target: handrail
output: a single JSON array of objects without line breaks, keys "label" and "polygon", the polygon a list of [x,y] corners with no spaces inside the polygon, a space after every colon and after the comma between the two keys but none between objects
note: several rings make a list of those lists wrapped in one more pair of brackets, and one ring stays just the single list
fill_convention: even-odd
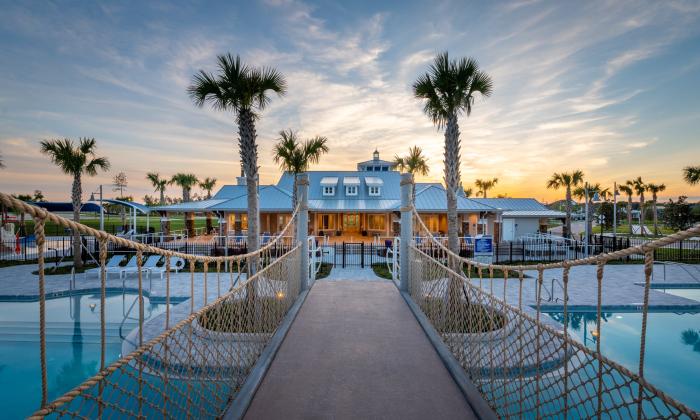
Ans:
[{"label": "handrail", "polygon": [[[694,267],[697,274],[693,274],[688,268],[692,265],[684,263],[673,261],[654,261],[654,265],[663,265],[663,278],[664,284],[666,281],[666,266],[677,266],[684,270],[691,278],[693,280],[700,283],[700,278],[697,278],[694,276],[699,275],[700,277],[700,269]],[[652,274],[653,277],[653,271]]]}]

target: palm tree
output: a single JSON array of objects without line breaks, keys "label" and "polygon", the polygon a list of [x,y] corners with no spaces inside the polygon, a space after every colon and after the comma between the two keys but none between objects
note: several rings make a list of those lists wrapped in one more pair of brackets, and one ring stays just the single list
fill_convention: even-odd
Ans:
[{"label": "palm tree", "polygon": [[[182,196],[183,202],[187,202],[191,201],[191,188],[198,184],[198,179],[194,174],[188,173],[178,173],[173,175],[169,183],[179,185],[182,189]],[[189,237],[195,236],[195,229],[194,212],[189,212],[185,214],[185,225]]]},{"label": "palm tree", "polygon": [[469,58],[462,58],[458,60],[450,60],[447,51],[436,56],[427,73],[419,77],[413,85],[414,96],[418,99],[424,100],[424,112],[439,129],[445,128],[445,148],[444,175],[446,186],[446,193],[448,217],[448,244],[450,251],[459,252],[457,205],[457,194],[461,184],[460,177],[460,136],[458,122],[461,113],[470,116],[477,93],[487,98],[492,93],[493,85],[489,76],[480,70],[476,60]]},{"label": "palm tree", "polygon": [[[212,195],[211,193],[217,182],[216,178],[207,177],[199,183],[200,188],[201,188],[207,192],[206,198],[207,200],[211,199]],[[212,212],[206,212],[206,228],[207,234],[211,233],[213,229],[212,216]]]},{"label": "palm tree", "polygon": [[498,182],[498,178],[494,178],[490,179],[476,179],[475,184],[478,189],[478,193],[482,194],[483,198],[487,198],[487,191],[493,189]]},{"label": "palm tree", "polygon": [[198,184],[198,179],[194,174],[188,173],[177,173],[167,182],[170,184],[175,184],[182,188],[182,196],[183,202],[187,202],[191,201],[191,188]]},{"label": "palm tree", "polygon": [[[425,177],[429,172],[428,159],[423,154],[421,148],[417,146],[409,147],[409,151],[408,155],[401,157],[395,154],[394,163],[399,170],[414,175],[419,174]],[[415,183],[413,183],[412,197],[415,198]]]},{"label": "palm tree", "polygon": [[580,185],[583,181],[584,173],[580,170],[575,170],[571,172],[554,173],[547,183],[547,188],[557,190],[560,188],[565,188],[566,190],[565,198],[566,202],[566,219],[563,233],[565,237],[571,237],[571,213],[572,189]]},{"label": "palm tree", "polygon": [[[639,197],[640,225],[640,234],[645,237],[645,227],[644,223],[645,213],[645,200],[644,193],[646,190],[646,186],[640,176],[630,181],[627,181],[627,185],[628,185],[637,193]],[[630,225],[630,231],[632,228]]]},{"label": "palm tree", "polygon": [[[21,236],[25,236],[26,234],[25,219],[25,215],[24,211],[20,211],[19,231],[19,235]],[[26,194],[16,194],[18,195],[13,194],[12,196],[17,199],[25,202],[29,202],[33,201],[33,199],[32,195]]]},{"label": "palm tree", "polygon": [[273,156],[274,162],[279,164],[281,169],[292,174],[294,178],[293,182],[292,201],[292,208],[296,208],[298,193],[297,179],[296,175],[306,172],[311,165],[319,162],[321,155],[329,151],[326,137],[318,136],[306,140],[301,142],[295,132],[290,129],[288,130],[283,130],[279,132],[280,137],[273,150]]},{"label": "palm tree", "polygon": [[462,187],[464,192],[465,197],[469,198],[470,197],[473,195],[473,188],[471,187],[466,187],[464,186]]},{"label": "palm tree", "polygon": [[[593,216],[594,208],[594,204],[593,200],[596,193],[600,194],[604,191],[599,183],[587,186],[588,200],[588,214],[587,231],[589,235],[592,233]],[[586,198],[586,186],[581,185],[572,190],[572,195],[585,202]]]},{"label": "palm tree", "polygon": [[166,187],[169,182],[166,178],[161,178],[158,172],[150,172],[146,174],[146,179],[151,182],[155,192],[159,192],[160,196],[160,200],[159,202],[161,206],[165,205],[165,193]]},{"label": "palm tree", "polygon": [[688,166],[684,168],[684,179],[688,184],[693,185],[700,183],[700,166]]},{"label": "palm tree", "polygon": [[[41,145],[41,152],[49,156],[52,162],[58,166],[64,173],[73,176],[72,191],[73,218],[76,223],[80,223],[80,212],[82,204],[82,175],[96,176],[99,169],[106,171],[110,168],[110,163],[106,157],[96,157],[96,140],[92,138],[80,138],[77,145],[71,139],[62,139],[42,140]],[[79,231],[73,230],[73,253],[74,267],[81,268],[83,264],[81,256],[81,240]]]},{"label": "palm tree", "polygon": [[286,93],[286,82],[282,74],[273,68],[253,68],[242,63],[239,56],[234,57],[230,54],[218,56],[218,75],[215,76],[202,70],[194,76],[193,82],[188,88],[188,92],[196,106],[202,107],[208,101],[214,109],[233,111],[236,115],[239,133],[239,151],[246,178],[248,206],[248,225],[247,244],[249,252],[258,248],[259,215],[258,193],[257,189],[258,177],[257,151],[255,122],[270,102],[269,90],[281,96]]},{"label": "palm tree", "polygon": [[661,184],[648,183],[646,186],[647,191],[652,194],[652,206],[653,216],[654,234],[658,236],[659,235],[658,228],[658,222],[657,205],[658,193],[665,191],[666,187],[665,184]]},{"label": "palm tree", "polygon": [[632,234],[632,203],[634,191],[629,185],[619,185],[618,188],[619,190],[627,195],[626,211],[627,221],[629,228],[629,232],[628,236]]}]

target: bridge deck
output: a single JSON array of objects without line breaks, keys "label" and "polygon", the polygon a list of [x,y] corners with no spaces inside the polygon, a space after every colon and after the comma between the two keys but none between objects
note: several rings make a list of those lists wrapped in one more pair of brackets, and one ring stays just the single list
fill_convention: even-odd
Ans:
[{"label": "bridge deck", "polygon": [[317,281],[307,298],[254,397],[245,418],[402,418],[475,418],[473,412],[404,301],[392,283],[386,282]]}]

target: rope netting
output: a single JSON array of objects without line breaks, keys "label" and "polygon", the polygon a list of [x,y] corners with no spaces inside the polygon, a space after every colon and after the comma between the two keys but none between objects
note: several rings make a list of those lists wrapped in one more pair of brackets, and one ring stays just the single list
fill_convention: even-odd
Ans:
[{"label": "rope netting", "polygon": [[[488,403],[500,417],[571,418],[605,417],[618,418],[698,418],[698,413],[649,383],[644,377],[647,319],[654,250],[691,237],[700,236],[700,226],[635,247],[583,259],[536,265],[503,265],[489,264],[458,255],[434,238],[413,207],[414,232],[428,241],[414,242],[409,246],[410,275],[409,292]],[[641,337],[639,345],[639,366],[635,372],[601,354],[602,291],[606,263],[632,255],[643,254],[644,301],[640,309],[642,313]],[[571,267],[596,264],[596,302],[596,348],[590,348],[569,335],[569,281]],[[541,306],[544,274],[551,269],[559,269],[556,275],[561,278],[563,313],[563,326],[543,315]],[[535,283],[536,305],[524,303],[523,286],[526,281]],[[527,278],[524,272],[535,270],[536,276]]]},{"label": "rope netting", "polygon": [[[241,255],[225,256],[207,256],[187,254],[129,240],[77,223],[0,193],[0,202],[5,206],[30,215],[34,219],[38,259],[42,400],[41,406],[31,417],[36,418],[47,416],[88,418],[103,417],[220,417],[231,403],[257,360],[301,290],[301,245],[293,240],[298,208],[280,233],[258,250]],[[45,262],[45,226],[47,221],[94,238],[99,242],[100,292],[100,333],[101,351],[99,371],[65,394],[49,401],[48,383],[53,379],[47,376]],[[105,302],[107,287],[107,260],[110,243],[135,252],[138,296],[138,326],[127,338],[128,352],[109,364],[105,356],[106,329]],[[144,279],[149,269],[143,265],[146,255],[164,257],[165,314],[144,324]],[[186,272],[178,274],[177,281],[189,281],[189,301],[173,307],[171,303],[171,283],[177,278],[171,272],[171,258],[181,258],[187,262]]]}]

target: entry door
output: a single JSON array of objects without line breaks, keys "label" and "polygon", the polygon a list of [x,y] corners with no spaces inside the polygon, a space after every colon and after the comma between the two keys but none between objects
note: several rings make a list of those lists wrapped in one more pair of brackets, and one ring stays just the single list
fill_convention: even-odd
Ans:
[{"label": "entry door", "polygon": [[343,214],[343,228],[344,232],[359,232],[360,228],[360,219],[359,214]]},{"label": "entry door", "polygon": [[503,229],[503,234],[502,238],[506,241],[510,241],[514,240],[515,232],[515,226],[514,224],[515,220],[506,218],[507,219],[503,219],[502,227]]}]

